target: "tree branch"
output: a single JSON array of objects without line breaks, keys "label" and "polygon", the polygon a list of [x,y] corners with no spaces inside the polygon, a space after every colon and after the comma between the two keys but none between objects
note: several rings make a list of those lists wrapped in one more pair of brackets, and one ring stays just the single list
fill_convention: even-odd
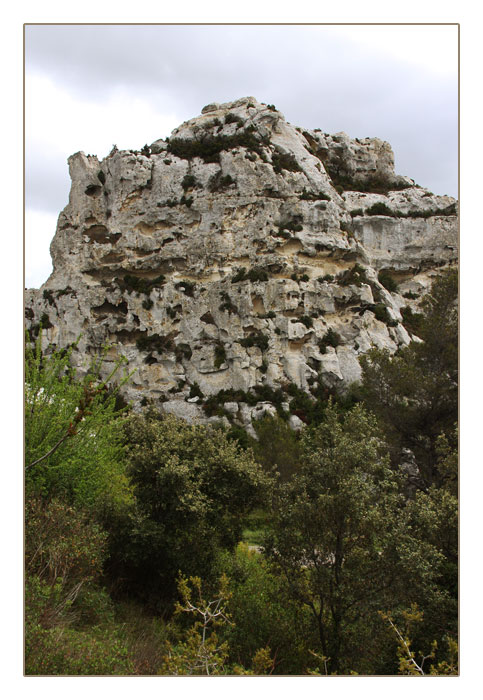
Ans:
[{"label": "tree branch", "polygon": [[60,446],[67,438],[71,436],[69,429],[64,436],[45,454],[33,462],[28,465],[26,465],[25,469],[28,469],[32,467],[51,456]]}]

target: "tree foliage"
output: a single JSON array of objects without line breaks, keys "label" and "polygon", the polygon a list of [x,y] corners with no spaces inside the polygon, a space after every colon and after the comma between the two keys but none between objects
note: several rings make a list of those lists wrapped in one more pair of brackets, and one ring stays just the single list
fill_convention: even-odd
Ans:
[{"label": "tree foliage", "polygon": [[129,521],[122,526],[111,557],[113,566],[121,567],[122,577],[133,584],[139,594],[160,596],[169,599],[174,592],[173,586],[179,570],[186,574],[208,576],[218,548],[233,547],[241,538],[244,517],[265,498],[269,480],[254,459],[251,451],[243,450],[220,429],[189,424],[173,416],[162,417],[152,412],[142,416],[131,416],[125,426],[129,475],[134,489],[136,507]]},{"label": "tree foliage", "polygon": [[113,624],[112,602],[100,583],[106,547],[107,533],[85,513],[57,499],[48,500],[30,497],[26,504],[25,552],[26,558],[25,621],[25,666],[27,674],[55,675],[62,674],[82,675],[99,674],[130,673],[132,669],[120,629]]},{"label": "tree foliage", "polygon": [[233,553],[223,552],[217,565],[218,569],[226,573],[230,581],[231,596],[229,610],[233,624],[224,629],[224,636],[229,646],[229,659],[232,665],[236,664],[245,668],[252,667],[252,660],[259,649],[269,649],[273,664],[273,673],[286,675],[304,673],[310,648],[317,644],[317,637],[312,628],[309,610],[287,596],[283,582],[277,572],[273,571],[270,564],[262,554],[242,542],[237,547]]},{"label": "tree foliage", "polygon": [[[378,608],[386,600],[401,602],[409,596],[415,599],[432,588],[432,578],[440,563],[439,552],[427,542],[422,542],[412,535],[396,475],[390,468],[385,446],[380,437],[375,420],[360,404],[341,417],[333,405],[329,404],[324,422],[306,434],[301,472],[291,483],[279,490],[272,535],[266,542],[267,553],[286,583],[288,595],[310,609],[319,636],[320,650],[327,659],[331,672],[356,670],[357,654],[354,643],[355,630],[362,634],[361,620],[374,618]],[[370,639],[370,624],[365,630]]]},{"label": "tree foliage", "polygon": [[[173,675],[352,674],[456,675],[457,671],[458,558],[457,361],[456,273],[450,272],[437,279],[421,305],[417,339],[393,356],[373,349],[363,361],[363,387],[344,398],[330,399],[321,385],[314,393],[316,403],[292,385],[291,411],[305,416],[310,425],[296,435],[278,418],[266,417],[256,424],[258,443],[244,435],[246,450],[225,429],[195,425],[148,409],[143,415],[118,412],[112,383],[121,364],[104,380],[103,358],[95,358],[83,373],[75,372],[71,349],[41,351],[41,333],[35,345],[27,344],[25,421],[26,489],[25,553],[26,557],[26,674],[106,674],[161,673]],[[251,546],[241,542],[249,516],[258,530]],[[410,490],[405,475],[412,475],[413,455],[423,475]],[[281,398],[270,389],[278,409]],[[399,465],[402,449],[407,463]]]},{"label": "tree foliage", "polygon": [[[25,550],[26,566],[29,573],[37,575],[52,587],[60,578],[64,586],[69,585],[74,592],[84,584],[100,576],[106,547],[106,533],[84,513],[58,500],[45,501],[39,498],[30,498],[26,504]],[[73,598],[73,593],[68,597]]]},{"label": "tree foliage", "polygon": [[265,416],[258,421],[254,425],[258,440],[254,442],[253,449],[256,458],[268,473],[278,472],[280,480],[288,480],[297,469],[300,459],[300,446],[296,432],[290,428],[288,424],[278,416]]},{"label": "tree foliage", "polygon": [[95,358],[81,378],[70,362],[74,346],[67,350],[51,348],[49,352],[42,352],[40,337],[34,346],[26,344],[25,385],[25,454],[27,491],[50,497],[61,496],[69,502],[85,507],[118,507],[130,500],[130,490],[125,472],[121,427],[122,417],[116,409],[116,398],[109,385],[119,371],[122,361],[118,362],[105,381],[101,377],[103,358]]},{"label": "tree foliage", "polygon": [[423,313],[418,334],[422,342],[414,341],[394,355],[384,350],[372,349],[362,359],[364,400],[369,409],[374,412],[383,424],[390,444],[394,463],[398,461],[403,447],[412,449],[426,486],[435,483],[440,486],[442,477],[438,470],[438,440],[443,433],[449,437],[457,420],[458,402],[458,327],[457,304],[458,281],[457,272],[450,271],[436,279],[421,305]]}]

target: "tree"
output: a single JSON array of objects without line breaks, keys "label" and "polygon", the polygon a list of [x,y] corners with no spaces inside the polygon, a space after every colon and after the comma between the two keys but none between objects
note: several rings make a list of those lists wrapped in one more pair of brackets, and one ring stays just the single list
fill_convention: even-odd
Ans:
[{"label": "tree", "polygon": [[422,342],[413,341],[394,355],[386,351],[374,349],[361,359],[364,400],[368,408],[375,413],[383,425],[392,450],[393,463],[398,464],[402,448],[409,448],[414,454],[426,487],[434,483],[440,486],[442,477],[438,469],[438,441],[442,433],[450,436],[458,416],[458,322],[457,309],[458,277],[456,271],[450,271],[437,278],[421,304],[422,316],[418,325],[418,335]]},{"label": "tree", "polygon": [[270,473],[276,470],[282,480],[288,480],[296,470],[300,461],[300,448],[297,433],[289,427],[287,423],[278,416],[265,416],[253,424],[259,441],[254,441],[253,449],[255,456],[261,465]]},{"label": "tree", "polygon": [[273,661],[273,673],[287,675],[304,673],[310,649],[317,645],[317,636],[314,632],[308,608],[300,605],[299,601],[289,599],[282,581],[262,554],[242,542],[238,545],[233,553],[227,552],[222,553],[219,563],[219,570],[225,572],[229,579],[231,596],[229,609],[233,624],[224,628],[224,639],[228,640],[231,662],[247,668],[252,667],[253,656],[260,648],[269,648]]},{"label": "tree", "polygon": [[[101,377],[103,357],[94,358],[81,378],[70,361],[75,345],[66,350],[51,348],[42,353],[40,337],[34,345],[26,343],[25,386],[25,456],[27,494],[34,493],[48,498],[60,496],[73,504],[89,508],[117,507],[131,500],[130,490],[125,471],[124,450],[122,443],[121,414],[116,408],[116,395],[109,386],[124,362],[119,360],[105,381]],[[124,376],[121,385],[129,378]]]},{"label": "tree", "polygon": [[359,404],[342,416],[330,402],[323,423],[309,431],[302,439],[303,459],[300,473],[289,484],[279,487],[275,501],[273,531],[266,543],[266,552],[285,582],[288,595],[309,608],[319,636],[320,650],[326,659],[330,672],[347,672],[360,669],[360,647],[372,644],[378,608],[415,600],[432,587],[432,581],[442,557],[432,544],[413,538],[397,476],[390,468],[385,444],[381,441],[375,419]]},{"label": "tree", "polygon": [[134,488],[136,507],[129,520],[123,524],[113,545],[111,566],[120,568],[119,574],[131,591],[145,598],[171,600],[175,590],[175,580],[180,570],[187,575],[209,576],[218,548],[232,548],[241,538],[244,517],[258,504],[262,502],[268,489],[269,477],[263,473],[250,451],[243,450],[220,429],[190,424],[173,416],[161,416],[152,411],[142,416],[132,415],[125,426],[130,477]]},{"label": "tree", "polygon": [[122,626],[113,626],[112,603],[106,591],[99,586],[106,547],[107,533],[85,513],[56,499],[47,500],[31,497],[26,502],[25,554],[25,669],[27,675],[73,674],[78,675],[131,673],[132,668],[122,636]]},{"label": "tree", "polygon": [[[458,633],[458,509],[457,486],[457,448],[450,448],[447,438],[443,435],[437,442],[438,461],[436,465],[443,484],[439,487],[432,485],[425,491],[419,490],[408,502],[406,506],[408,521],[413,533],[420,541],[424,541],[439,552],[441,563],[434,576],[435,588],[419,602],[425,617],[417,628],[416,641],[421,648],[429,648],[433,641],[449,637],[456,640]],[[439,657],[442,645],[434,655],[436,661],[442,660]]]}]

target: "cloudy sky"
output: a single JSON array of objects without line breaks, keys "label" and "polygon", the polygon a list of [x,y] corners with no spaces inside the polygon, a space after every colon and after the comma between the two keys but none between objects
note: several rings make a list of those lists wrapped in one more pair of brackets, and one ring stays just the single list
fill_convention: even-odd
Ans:
[{"label": "cloudy sky", "polygon": [[390,142],[395,153],[396,170],[438,194],[457,196],[457,27],[437,25],[354,26],[286,26],[78,25],[28,25],[25,30],[26,192],[26,287],[39,287],[51,272],[49,245],[54,234],[58,214],[67,203],[70,184],[66,160],[70,154],[80,150],[105,158],[115,143],[120,148],[139,148],[167,135],[183,121],[198,115],[205,103],[229,101],[247,95],[277,106],[292,124],[333,133],[344,130],[352,137],[376,136]]}]

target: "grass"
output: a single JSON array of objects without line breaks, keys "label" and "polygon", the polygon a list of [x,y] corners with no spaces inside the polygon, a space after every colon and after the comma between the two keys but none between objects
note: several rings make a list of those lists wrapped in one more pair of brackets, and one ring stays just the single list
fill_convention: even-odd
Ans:
[{"label": "grass", "polygon": [[242,534],[242,541],[248,545],[257,547],[261,546],[267,531],[269,520],[269,516],[268,512],[262,509],[256,509],[251,512],[247,518],[245,527]]}]

